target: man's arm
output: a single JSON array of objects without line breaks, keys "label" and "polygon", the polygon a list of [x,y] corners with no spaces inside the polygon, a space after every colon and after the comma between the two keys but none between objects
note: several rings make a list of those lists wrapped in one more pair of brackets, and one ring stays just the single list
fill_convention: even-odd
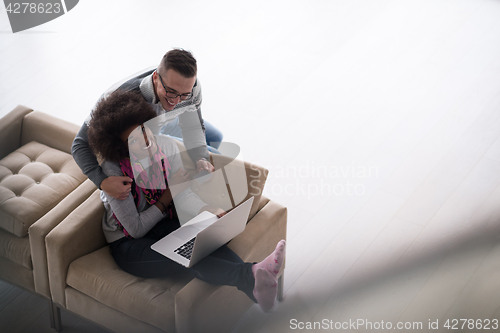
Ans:
[{"label": "man's arm", "polygon": [[196,108],[196,112],[190,110],[179,115],[179,127],[181,128],[183,140],[185,146],[191,159],[196,163],[201,159],[209,160],[209,156],[207,148],[204,123],[201,111],[202,95],[200,83],[198,79],[193,90],[193,104]]},{"label": "man's arm", "polygon": [[201,127],[200,119],[197,112],[189,111],[182,113],[179,117],[179,127],[181,128],[182,132],[183,141],[188,153],[192,160],[196,163],[199,159],[204,158],[208,160],[209,157],[205,135],[203,130]]},{"label": "man's arm", "polygon": [[85,175],[99,188],[101,188],[101,184],[104,179],[108,177],[103,171],[101,167],[98,162],[96,157],[90,148],[88,141],[88,133],[87,135],[88,127],[87,122],[84,123],[75,138],[72,145],[72,155],[75,160],[77,164]]}]

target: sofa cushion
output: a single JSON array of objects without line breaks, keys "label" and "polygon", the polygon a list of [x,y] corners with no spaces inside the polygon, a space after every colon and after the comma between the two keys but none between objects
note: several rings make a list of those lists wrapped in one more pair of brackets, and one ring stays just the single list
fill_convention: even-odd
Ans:
[{"label": "sofa cushion", "polygon": [[36,142],[30,142],[0,160],[0,228],[14,234],[19,237],[27,236],[28,228],[83,182],[85,177],[70,154],[57,150]]},{"label": "sofa cushion", "polygon": [[67,278],[67,285],[108,306],[134,318],[151,324],[166,331],[173,331],[175,323],[174,318],[175,314],[174,301],[176,293],[193,278],[186,270],[180,271],[173,277],[157,279],[144,279],[129,274],[120,269],[114,261],[109,251],[109,245],[74,261],[69,266]]},{"label": "sofa cushion", "polygon": [[28,237],[21,238],[14,235],[1,229],[0,230],[0,256],[10,260],[31,270],[33,269],[31,257],[30,245]]}]

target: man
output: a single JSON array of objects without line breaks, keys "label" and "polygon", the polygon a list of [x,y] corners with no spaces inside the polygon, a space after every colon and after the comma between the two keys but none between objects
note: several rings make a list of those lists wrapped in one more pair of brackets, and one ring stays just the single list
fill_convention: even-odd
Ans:
[{"label": "man", "polygon": [[[165,54],[157,69],[145,72],[123,83],[118,89],[139,92],[149,104],[150,102],[157,114],[161,116],[162,133],[177,137],[181,135],[190,157],[196,163],[198,171],[205,170],[213,172],[214,168],[209,161],[207,141],[216,149],[222,140],[222,134],[214,127],[204,121],[201,114],[201,104],[202,100],[201,87],[197,77],[197,68],[196,61],[190,52],[180,49],[173,49]],[[96,186],[116,199],[125,199],[130,191],[132,179],[128,177],[107,176],[102,170],[98,163],[97,159],[89,147],[87,133],[88,125],[92,115],[85,121],[73,142],[72,149],[72,155],[83,172]],[[116,90],[112,88],[103,94],[101,98]]]}]

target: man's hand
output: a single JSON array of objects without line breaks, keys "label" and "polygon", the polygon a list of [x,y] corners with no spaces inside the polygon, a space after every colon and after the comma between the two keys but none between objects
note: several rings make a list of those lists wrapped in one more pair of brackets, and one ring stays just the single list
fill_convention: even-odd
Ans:
[{"label": "man's hand", "polygon": [[111,196],[119,200],[125,200],[128,196],[131,190],[132,179],[126,176],[110,176],[102,181],[101,185],[101,189]]},{"label": "man's hand", "polygon": [[191,179],[190,175],[185,169],[181,167],[176,173],[172,175],[172,176],[168,181],[169,186],[182,184],[187,182]]},{"label": "man's hand", "polygon": [[204,211],[207,211],[212,213],[218,217],[219,218],[227,214],[226,213],[223,209],[217,207],[209,206],[211,205],[207,205],[203,207],[202,207],[199,212],[200,213]]},{"label": "man's hand", "polygon": [[213,166],[210,162],[203,158],[199,160],[198,160],[196,164],[197,168],[197,172],[199,172],[203,170],[205,170],[209,172],[213,172],[214,171],[214,167]]},{"label": "man's hand", "polygon": [[191,181],[191,177],[190,175],[186,170],[181,167],[176,173],[172,175],[168,181],[168,185],[171,192],[172,196],[173,197],[187,189],[191,184],[190,179]]}]

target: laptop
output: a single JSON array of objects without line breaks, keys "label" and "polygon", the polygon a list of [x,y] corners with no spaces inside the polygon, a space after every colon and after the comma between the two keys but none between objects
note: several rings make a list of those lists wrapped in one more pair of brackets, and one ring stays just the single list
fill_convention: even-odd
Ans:
[{"label": "laptop", "polygon": [[191,267],[220,247],[228,242],[239,234],[244,231],[247,222],[254,198],[252,197],[247,200],[220,218],[209,212],[205,211],[199,214],[179,228],[155,243],[150,247],[155,251],[186,267]]}]

